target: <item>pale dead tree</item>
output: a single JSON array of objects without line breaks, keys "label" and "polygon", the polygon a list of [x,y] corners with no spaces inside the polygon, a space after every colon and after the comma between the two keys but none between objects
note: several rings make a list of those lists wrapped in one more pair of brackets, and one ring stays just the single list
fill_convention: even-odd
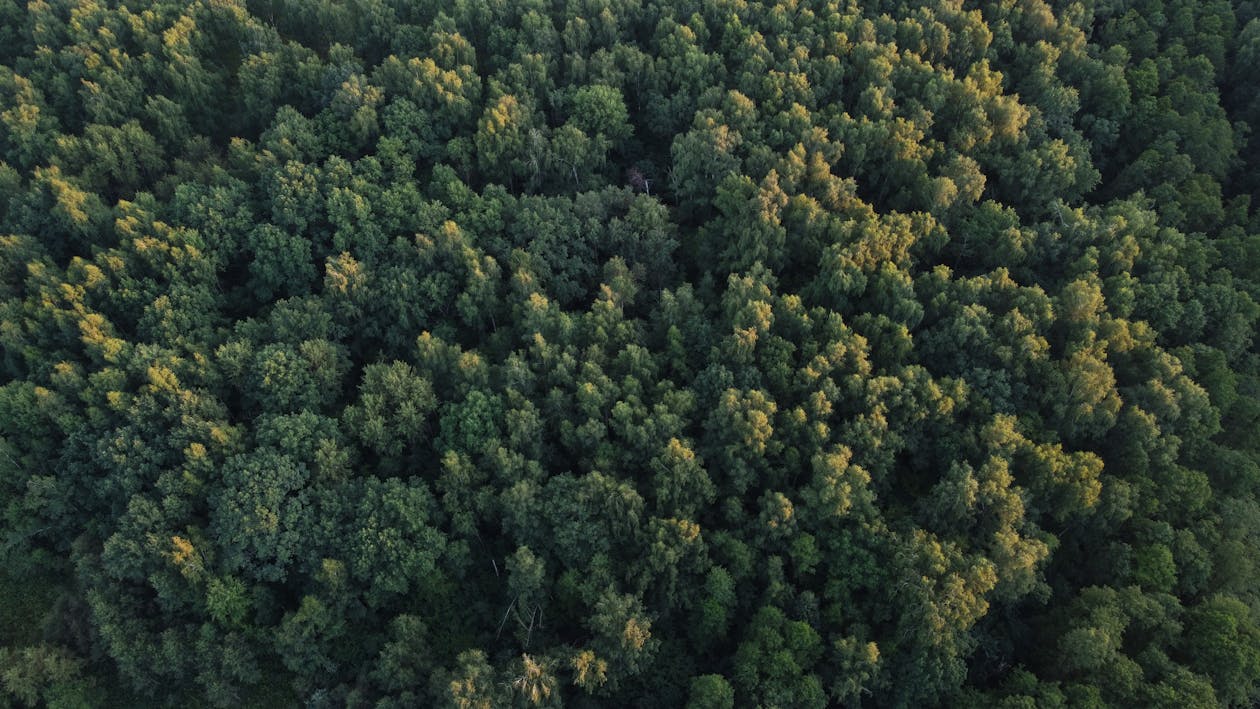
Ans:
[{"label": "pale dead tree", "polygon": [[518,624],[526,631],[525,648],[529,647],[532,636],[532,632],[536,626],[541,627],[541,606],[534,606],[529,615],[528,625],[521,614],[519,607],[517,611],[516,616]]},{"label": "pale dead tree", "polygon": [[496,640],[500,637],[507,620],[511,616],[515,618],[518,624],[526,632],[525,647],[528,649],[534,628],[543,628],[541,606],[535,605],[529,612],[528,620],[522,615],[522,611],[517,604],[520,595],[512,599],[503,616],[496,632]]},{"label": "pale dead tree", "polygon": [[546,137],[538,128],[531,128],[528,135],[528,142],[529,148],[528,153],[529,163],[532,173],[528,187],[532,190],[537,188],[546,169],[550,151],[550,147]]},{"label": "pale dead tree", "polygon": [[650,196],[650,181],[641,171],[636,168],[630,168],[627,172],[627,178],[632,189],[639,190]]},{"label": "pale dead tree", "polygon": [[500,636],[504,625],[506,621],[516,602],[516,598],[513,598],[505,612],[500,624],[496,633],[496,639]]}]

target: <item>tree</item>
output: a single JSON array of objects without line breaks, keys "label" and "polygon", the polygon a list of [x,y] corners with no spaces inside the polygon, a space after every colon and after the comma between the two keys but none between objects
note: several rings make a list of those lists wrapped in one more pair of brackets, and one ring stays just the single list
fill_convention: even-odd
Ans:
[{"label": "tree", "polygon": [[381,364],[371,365],[365,369],[358,402],[345,410],[344,419],[349,428],[369,449],[386,456],[396,457],[402,454],[408,445],[418,441],[428,428],[427,416],[437,405],[429,382],[416,374],[410,365],[397,361],[389,365]]},{"label": "tree", "polygon": [[526,156],[530,129],[533,122],[530,109],[515,96],[506,93],[487,108],[478,124],[478,129],[474,139],[479,167],[487,177],[500,176],[509,178],[524,177],[529,174],[529,162]]},{"label": "tree", "polygon": [[821,656],[821,641],[816,632],[805,622],[788,620],[779,609],[764,606],[753,618],[735,654],[734,678],[741,697],[759,705],[824,707],[827,701],[819,677],[810,671]]},{"label": "tree", "polygon": [[414,593],[422,594],[440,584],[438,561],[445,551],[445,537],[429,523],[436,514],[436,502],[425,485],[419,481],[404,482],[396,478],[384,480],[367,478],[359,491],[361,501],[351,515],[358,523],[351,526],[338,556],[350,559],[349,570],[353,577],[365,584],[364,600],[370,609],[385,606],[399,596]]},{"label": "tree", "polygon": [[571,114],[576,127],[584,133],[599,140],[607,141],[611,147],[618,148],[630,137],[633,131],[621,92],[613,87],[599,84],[578,88],[571,98]]},{"label": "tree", "polygon": [[437,705],[454,709],[490,709],[506,698],[502,696],[502,690],[497,680],[496,673],[488,662],[485,653],[479,649],[462,652],[457,659],[455,669],[435,671],[431,684]]},{"label": "tree", "polygon": [[249,267],[253,289],[258,300],[264,302],[271,301],[277,296],[298,296],[308,294],[316,276],[309,242],[291,235],[273,226],[266,225],[252,231],[247,239],[254,259]]},{"label": "tree", "polygon": [[1252,619],[1250,610],[1238,599],[1227,596],[1217,596],[1190,610],[1187,620],[1185,644],[1191,667],[1212,678],[1212,685],[1221,701],[1230,706],[1242,706],[1255,701],[1258,689],[1256,679],[1260,670],[1260,630]]},{"label": "tree", "polygon": [[263,449],[253,453],[237,455],[226,461],[223,471],[224,488],[211,502],[211,523],[221,546],[224,563],[229,570],[242,572],[259,581],[279,581],[284,579],[301,554],[310,524],[309,497],[305,487],[310,474],[305,467],[276,452]]},{"label": "tree", "polygon": [[734,691],[724,677],[720,675],[704,675],[693,678],[691,682],[689,699],[687,705],[688,709],[732,709],[735,701]]}]

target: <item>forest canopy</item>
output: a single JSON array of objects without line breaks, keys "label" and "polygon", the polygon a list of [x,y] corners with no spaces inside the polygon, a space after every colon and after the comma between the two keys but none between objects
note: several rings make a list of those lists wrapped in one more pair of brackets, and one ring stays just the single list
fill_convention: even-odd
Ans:
[{"label": "forest canopy", "polygon": [[188,706],[437,707],[561,706],[688,707],[1254,707],[1260,698],[1260,10],[1258,0],[156,0],[0,0],[0,707]]}]

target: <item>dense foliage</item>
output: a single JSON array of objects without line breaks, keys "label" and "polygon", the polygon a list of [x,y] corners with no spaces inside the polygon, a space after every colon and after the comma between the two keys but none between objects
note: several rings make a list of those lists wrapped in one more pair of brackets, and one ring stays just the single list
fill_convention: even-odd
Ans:
[{"label": "dense foliage", "polygon": [[134,0],[0,1],[0,706],[603,706],[1250,706],[1260,700],[1260,209],[1260,4],[1252,0],[778,0]]}]

